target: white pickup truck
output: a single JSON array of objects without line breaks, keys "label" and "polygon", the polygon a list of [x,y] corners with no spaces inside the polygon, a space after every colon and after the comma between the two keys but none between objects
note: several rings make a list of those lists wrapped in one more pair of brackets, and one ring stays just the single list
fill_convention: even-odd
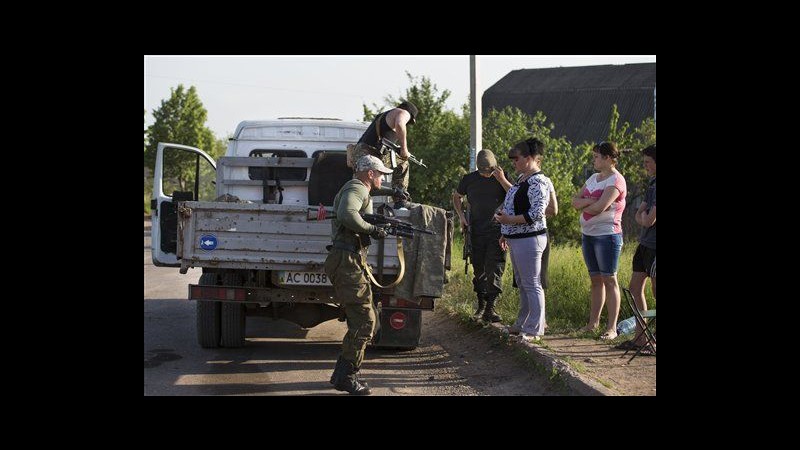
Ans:
[{"label": "white pickup truck", "polygon": [[[200,149],[177,144],[159,143],[154,174],[152,233],[152,254],[154,265],[179,267],[182,274],[192,267],[201,267],[203,272],[198,285],[189,285],[188,299],[197,301],[197,336],[199,344],[205,348],[244,346],[246,316],[263,316],[291,321],[306,329],[335,318],[342,319],[331,284],[322,268],[331,242],[331,221],[316,213],[321,206],[330,210],[339,188],[353,176],[346,164],[346,146],[356,142],[366,128],[365,124],[329,119],[280,119],[267,121],[245,121],[239,124],[229,143],[226,155],[217,162]],[[373,287],[374,300],[378,309],[380,328],[373,341],[374,346],[408,349],[417,348],[421,333],[421,310],[433,309],[433,298],[400,299],[393,296],[393,290]],[[395,235],[370,246],[368,261],[379,282],[385,284],[395,279],[400,268]],[[373,197],[376,207],[387,200],[381,197]],[[402,219],[408,211],[397,211],[397,218]],[[447,233],[441,233],[441,239],[448,239]]]}]

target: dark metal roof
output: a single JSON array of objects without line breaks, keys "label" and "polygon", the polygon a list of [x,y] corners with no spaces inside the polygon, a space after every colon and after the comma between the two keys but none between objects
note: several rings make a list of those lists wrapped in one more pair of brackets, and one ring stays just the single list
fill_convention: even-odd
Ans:
[{"label": "dark metal roof", "polygon": [[613,104],[617,104],[621,124],[627,120],[635,128],[646,118],[654,115],[654,89],[656,85],[656,63],[569,67],[538,69],[524,69],[512,71],[484,92],[482,102],[484,116],[493,108],[499,110],[507,106],[513,106],[531,115],[540,110],[546,115],[547,123],[554,122],[553,137],[565,136],[575,144],[603,140],[608,136],[610,116]]}]

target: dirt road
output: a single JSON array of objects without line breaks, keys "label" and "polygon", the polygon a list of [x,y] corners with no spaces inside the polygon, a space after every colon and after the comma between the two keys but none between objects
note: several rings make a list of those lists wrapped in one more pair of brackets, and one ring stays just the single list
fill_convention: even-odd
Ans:
[{"label": "dirt road", "polygon": [[[144,395],[348,395],[333,389],[328,381],[337,357],[346,326],[333,319],[307,331],[283,319],[275,321],[258,317],[247,319],[247,346],[237,349],[202,349],[197,345],[195,330],[195,303],[186,300],[188,284],[197,282],[201,274],[199,268],[181,276],[176,268],[157,268],[151,263],[149,230],[145,229],[144,298]],[[402,353],[369,348],[361,371],[376,395],[570,395],[568,389],[534,370],[502,342],[475,335],[468,327],[461,326],[443,314],[426,311],[423,315],[424,326],[421,344],[416,350]]]}]

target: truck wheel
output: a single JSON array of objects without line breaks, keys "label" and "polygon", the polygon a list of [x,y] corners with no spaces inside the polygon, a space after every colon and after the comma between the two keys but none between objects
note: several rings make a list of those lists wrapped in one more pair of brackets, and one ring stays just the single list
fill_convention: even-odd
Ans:
[{"label": "truck wheel", "polygon": [[[245,346],[246,315],[245,306],[240,303],[223,302],[221,309],[221,339],[220,344],[222,347],[235,348]],[[225,273],[222,277],[222,285],[227,286],[239,286],[243,285],[241,276],[236,273]]]},{"label": "truck wheel", "polygon": [[[196,307],[196,319],[197,337],[199,345],[203,348],[219,348],[221,329],[221,310],[219,302],[198,300]],[[214,273],[206,273],[200,276],[199,285],[217,285],[218,276]]]}]

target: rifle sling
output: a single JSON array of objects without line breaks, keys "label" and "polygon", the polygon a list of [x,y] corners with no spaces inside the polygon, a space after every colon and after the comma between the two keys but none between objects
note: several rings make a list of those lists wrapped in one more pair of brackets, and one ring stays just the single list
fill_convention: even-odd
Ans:
[{"label": "rifle sling", "polygon": [[381,125],[380,123],[383,117],[386,113],[384,112],[379,116],[377,122],[376,120],[376,125],[377,141],[376,146],[379,150],[381,146],[381,130],[380,132]]},{"label": "rifle sling", "polygon": [[396,280],[390,284],[385,286],[380,285],[376,280],[372,274],[371,268],[364,257],[364,265],[366,269],[367,274],[372,283],[378,287],[384,289],[390,288],[395,286],[399,284],[402,280],[405,273],[405,269],[404,254],[402,244],[402,239],[398,236],[396,240],[397,242],[397,252],[400,265],[400,270]]}]

